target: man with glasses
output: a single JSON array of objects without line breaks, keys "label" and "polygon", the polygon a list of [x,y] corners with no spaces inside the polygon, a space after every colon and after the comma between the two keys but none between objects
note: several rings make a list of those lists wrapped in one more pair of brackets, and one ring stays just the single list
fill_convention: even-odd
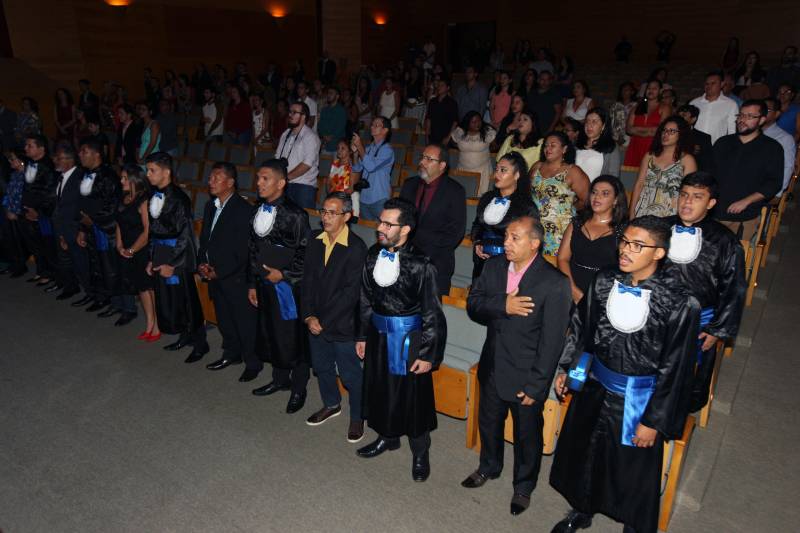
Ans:
[{"label": "man with glasses", "polygon": [[382,212],[384,202],[391,197],[391,173],[395,160],[394,152],[390,144],[391,136],[391,123],[389,119],[380,115],[373,119],[370,128],[372,143],[365,147],[358,133],[354,133],[350,143],[354,158],[352,169],[353,173],[360,173],[360,177],[354,181],[354,189],[360,192],[360,217],[366,220],[377,220]]},{"label": "man with glasses", "polygon": [[353,208],[350,196],[340,191],[328,194],[319,212],[324,229],[314,231],[308,241],[304,263],[304,273],[301,285],[301,316],[308,330],[312,366],[317,376],[323,407],[308,418],[306,423],[314,427],[341,413],[341,396],[337,383],[337,372],[348,392],[350,420],[347,436],[348,442],[354,443],[363,439],[363,419],[361,415],[362,369],[355,347],[356,323],[361,283],[361,274],[367,251],[364,241],[348,228]]},{"label": "man with glasses", "polygon": [[309,108],[304,102],[295,102],[289,106],[288,123],[288,128],[281,136],[275,153],[277,158],[287,160],[288,168],[288,184],[286,188],[286,196],[299,206],[305,208],[315,208],[315,203],[319,162],[320,140],[316,132],[306,125],[309,115]]},{"label": "man with glasses", "polygon": [[783,177],[783,151],[779,143],[763,134],[761,129],[766,120],[767,106],[762,100],[745,100],[736,119],[736,134],[723,137],[713,147],[715,175],[719,184],[720,196],[715,209],[715,217],[730,229],[741,239],[752,240],[757,230],[761,208],[782,189]]},{"label": "man with glasses", "polygon": [[781,145],[783,152],[783,179],[781,191],[778,196],[787,188],[792,177],[796,156],[797,146],[792,136],[776,124],[781,115],[781,106],[779,100],[773,97],[769,97],[764,100],[767,110],[764,124],[762,128],[764,135],[775,140]]},{"label": "man with glasses", "polygon": [[442,145],[432,144],[425,148],[419,164],[419,176],[406,179],[401,190],[400,197],[414,203],[417,209],[418,219],[413,238],[414,245],[430,258],[437,270],[437,285],[441,295],[448,295],[455,266],[455,251],[464,237],[466,224],[466,194],[463,186],[447,175],[448,164],[447,151]]},{"label": "man with glasses", "polygon": [[400,436],[407,435],[413,456],[412,479],[423,483],[430,475],[429,453],[431,432],[437,425],[431,372],[436,369],[443,359],[447,328],[436,285],[436,269],[424,255],[414,248],[408,239],[416,223],[416,210],[413,204],[405,200],[392,198],[385,203],[377,230],[377,245],[370,248],[362,273],[360,305],[360,324],[356,346],[357,354],[364,359],[364,397],[362,414],[379,438],[356,452],[360,457],[371,458],[400,447]]},{"label": "man with glasses", "polygon": [[722,84],[725,77],[720,71],[714,71],[707,74],[704,85],[705,93],[701,96],[694,99],[689,103],[699,109],[700,113],[697,121],[696,128],[710,135],[713,144],[723,136],[734,133],[736,129],[736,115],[739,109],[736,103],[722,93]]},{"label": "man with glasses", "polygon": [[700,310],[697,300],[676,284],[669,270],[660,266],[670,248],[671,226],[665,219],[644,215],[631,221],[620,239],[618,269],[600,270],[573,314],[560,361],[562,372],[555,379],[555,391],[560,397],[572,390],[572,398],[560,436],[550,475],[550,483],[573,507],[566,517],[553,528],[552,533],[569,533],[591,526],[593,513],[601,513],[625,524],[623,532],[656,533],[658,522],[664,440],[678,438],[682,433],[693,377]]}]

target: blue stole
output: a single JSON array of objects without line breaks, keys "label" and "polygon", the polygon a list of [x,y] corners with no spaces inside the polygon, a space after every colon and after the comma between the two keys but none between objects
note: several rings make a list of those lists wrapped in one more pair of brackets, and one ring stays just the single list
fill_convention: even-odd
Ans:
[{"label": "blue stole", "polygon": [[[501,244],[483,244],[483,251],[484,253],[493,257],[504,253],[504,246]],[[482,236],[482,240],[493,239],[493,240],[502,239],[502,238],[492,231],[485,231]]]},{"label": "blue stole", "polygon": [[373,312],[371,322],[378,332],[387,336],[387,351],[389,374],[403,376],[407,375],[407,366],[410,343],[409,332],[422,330],[422,319],[420,314],[405,316],[384,316]]},{"label": "blue stole", "polygon": [[[700,325],[701,329],[709,324],[714,318],[714,308],[709,307],[701,310],[700,321]],[[703,361],[703,352],[702,348],[703,340],[698,339],[697,364],[701,365]]]},{"label": "blue stole", "polygon": [[601,361],[598,359],[593,362],[591,369],[591,377],[600,383],[609,392],[624,396],[624,411],[621,435],[621,445],[634,446],[632,440],[635,436],[637,427],[655,389],[657,376],[653,375],[647,376],[629,376],[612,371],[603,365]]},{"label": "blue stole", "polygon": [[287,282],[283,280],[277,283],[273,283],[268,280],[264,276],[260,276],[263,284],[268,285],[272,285],[275,289],[279,305],[279,310],[282,320],[294,320],[298,318],[296,304],[291,285]]},{"label": "blue stole", "polygon": [[38,219],[39,226],[40,232],[43,237],[48,237],[53,235],[53,227],[51,219],[45,216],[40,215]]},{"label": "blue stole", "polygon": [[585,384],[587,378],[592,364],[593,354],[587,352],[583,352],[574,365],[568,372],[566,384],[569,389],[579,393]]},{"label": "blue stole", "polygon": [[[171,239],[152,239],[152,244],[155,246],[163,246],[171,248],[175,248],[177,245],[177,241],[176,237]],[[172,276],[165,278],[166,285],[179,285],[180,281],[179,277],[174,274]]]},{"label": "blue stole", "polygon": [[92,228],[95,240],[95,246],[98,251],[104,252],[108,251],[109,247],[108,237],[103,230],[99,228],[96,224],[92,224]]}]

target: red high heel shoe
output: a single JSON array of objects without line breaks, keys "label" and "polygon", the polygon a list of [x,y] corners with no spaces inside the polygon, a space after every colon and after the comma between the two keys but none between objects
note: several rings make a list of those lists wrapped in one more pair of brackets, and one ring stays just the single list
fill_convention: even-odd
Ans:
[{"label": "red high heel shoe", "polygon": [[147,338],[146,337],[146,342],[154,342],[160,340],[162,336],[162,335],[161,331],[156,335],[149,334]]},{"label": "red high heel shoe", "polygon": [[138,340],[142,340],[145,341],[149,338],[150,334],[150,332],[146,331],[142,331],[137,337]]}]

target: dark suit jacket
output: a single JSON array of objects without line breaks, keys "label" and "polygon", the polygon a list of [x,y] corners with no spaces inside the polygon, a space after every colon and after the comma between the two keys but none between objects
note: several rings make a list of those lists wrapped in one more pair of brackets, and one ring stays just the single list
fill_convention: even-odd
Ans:
[{"label": "dark suit jacket", "polygon": [[356,321],[358,315],[362,273],[367,253],[367,248],[363,240],[352,231],[349,232],[347,247],[336,244],[326,265],[324,261],[325,245],[319,237],[323,230],[314,230],[308,240],[304,262],[305,268],[301,286],[301,314],[303,320],[314,315],[318,318],[323,329],[321,336],[329,341],[354,341],[356,336]]},{"label": "dark suit jacket", "polygon": [[213,198],[207,202],[204,211],[202,230],[200,236],[200,245],[198,252],[197,264],[208,263],[216,270],[218,282],[229,280],[245,282],[249,259],[249,246],[250,224],[254,209],[249,203],[235,191],[226,204],[211,233],[211,226],[216,209]]},{"label": "dark suit jacket", "polygon": [[122,126],[118,129],[115,150],[115,158],[119,158],[122,153],[122,147],[124,146],[126,155],[123,162],[125,164],[136,164],[136,159],[141,138],[142,130],[140,123],[135,121],[130,124],[123,137],[122,130]]},{"label": "dark suit jacket", "polygon": [[[78,232],[79,226],[78,220],[79,216],[80,184],[86,170],[79,166],[74,169],[62,191],[60,197],[57,196],[55,208],[53,214],[53,222],[56,234],[64,237],[69,242],[73,241]],[[59,183],[62,178],[59,172]]]},{"label": "dark suit jacket", "polygon": [[506,401],[519,401],[516,395],[521,391],[541,405],[546,401],[561,353],[569,320],[572,301],[568,278],[547,262],[539,253],[523,276],[519,285],[519,295],[532,297],[534,305],[533,312],[526,317],[506,315],[506,290],[509,262],[504,256],[496,256],[488,260],[468,296],[467,311],[471,319],[487,326],[487,337],[482,350],[478,372],[479,379],[485,382],[493,371],[499,396]]},{"label": "dark suit jacket", "polygon": [[[413,244],[426,255],[437,269],[437,284],[439,293],[443,295],[449,293],[451,279],[455,266],[455,250],[464,238],[466,223],[466,195],[463,186],[445,174],[438,179],[444,180],[438,187],[426,212],[419,216],[413,238]],[[417,190],[423,181],[419,176],[405,179],[400,195],[404,199],[416,204]]]},{"label": "dark suit jacket", "polygon": [[711,135],[693,128],[691,132],[691,142],[693,145],[693,154],[696,160],[698,170],[713,173],[713,157]]}]

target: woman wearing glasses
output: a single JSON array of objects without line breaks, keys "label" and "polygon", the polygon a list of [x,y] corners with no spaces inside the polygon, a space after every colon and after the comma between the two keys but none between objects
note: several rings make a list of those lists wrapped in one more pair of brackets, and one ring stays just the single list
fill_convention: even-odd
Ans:
[{"label": "woman wearing glasses", "polygon": [[677,115],[669,117],[659,125],[654,136],[650,152],[642,161],[631,199],[630,218],[647,215],[664,216],[674,215],[677,210],[677,201],[681,182],[684,176],[698,169],[693,154],[693,146],[690,129],[686,121]]},{"label": "woman wearing glasses", "polygon": [[500,158],[494,173],[494,188],[485,193],[480,199],[477,208],[476,217],[472,225],[471,236],[474,246],[473,261],[474,265],[472,278],[473,282],[481,274],[485,261],[491,257],[504,253],[504,240],[505,230],[510,221],[522,215],[532,214],[538,218],[538,212],[532,199],[528,167],[522,155],[518,152],[510,152]]}]

